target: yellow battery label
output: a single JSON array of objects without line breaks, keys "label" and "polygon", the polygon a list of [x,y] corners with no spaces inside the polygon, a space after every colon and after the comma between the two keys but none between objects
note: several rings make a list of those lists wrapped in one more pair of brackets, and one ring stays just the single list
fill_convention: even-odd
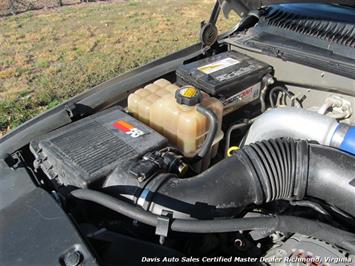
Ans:
[{"label": "yellow battery label", "polygon": [[202,66],[196,69],[206,74],[210,74],[218,71],[228,67],[239,63],[239,61],[233,58],[228,57],[218,61]]}]

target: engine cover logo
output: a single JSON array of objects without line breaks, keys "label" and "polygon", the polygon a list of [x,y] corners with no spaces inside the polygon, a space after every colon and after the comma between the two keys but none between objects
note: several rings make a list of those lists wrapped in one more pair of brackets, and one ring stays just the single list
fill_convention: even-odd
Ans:
[{"label": "engine cover logo", "polygon": [[113,123],[113,125],[114,127],[119,130],[132,137],[132,138],[136,138],[145,134],[145,132],[139,129],[127,122],[122,120],[118,120]]}]

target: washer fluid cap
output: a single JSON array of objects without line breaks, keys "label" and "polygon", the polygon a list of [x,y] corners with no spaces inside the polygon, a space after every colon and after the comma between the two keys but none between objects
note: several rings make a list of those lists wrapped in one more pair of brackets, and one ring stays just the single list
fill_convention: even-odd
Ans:
[{"label": "washer fluid cap", "polygon": [[175,96],[177,103],[189,106],[193,106],[201,102],[202,95],[200,90],[191,85],[187,85],[180,88],[176,91]]}]

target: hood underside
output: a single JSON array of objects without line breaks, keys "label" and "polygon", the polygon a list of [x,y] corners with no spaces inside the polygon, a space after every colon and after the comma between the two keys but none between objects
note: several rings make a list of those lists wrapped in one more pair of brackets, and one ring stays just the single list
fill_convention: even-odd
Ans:
[{"label": "hood underside", "polygon": [[250,11],[259,9],[262,7],[274,4],[281,4],[304,3],[316,3],[333,4],[342,5],[350,7],[355,7],[355,1],[349,0],[218,0],[222,8],[224,14],[227,18],[231,10],[235,12],[241,17],[245,17]]}]

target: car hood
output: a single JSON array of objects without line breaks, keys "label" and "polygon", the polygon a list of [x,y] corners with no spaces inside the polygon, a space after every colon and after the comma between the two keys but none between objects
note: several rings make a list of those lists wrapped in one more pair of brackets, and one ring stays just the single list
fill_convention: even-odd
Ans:
[{"label": "car hood", "polygon": [[228,17],[228,15],[232,10],[236,12],[240,17],[246,16],[250,11],[258,9],[262,7],[274,4],[280,4],[303,3],[316,3],[335,4],[347,6],[355,8],[355,1],[347,0],[218,0],[225,16]]}]

